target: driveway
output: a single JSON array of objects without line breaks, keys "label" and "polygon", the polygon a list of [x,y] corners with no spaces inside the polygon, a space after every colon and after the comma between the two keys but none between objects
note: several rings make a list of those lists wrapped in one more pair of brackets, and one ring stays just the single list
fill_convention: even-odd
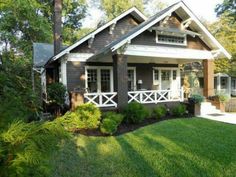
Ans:
[{"label": "driveway", "polygon": [[236,113],[221,113],[219,114],[210,114],[199,116],[199,117],[208,119],[217,121],[231,124],[236,124]]}]

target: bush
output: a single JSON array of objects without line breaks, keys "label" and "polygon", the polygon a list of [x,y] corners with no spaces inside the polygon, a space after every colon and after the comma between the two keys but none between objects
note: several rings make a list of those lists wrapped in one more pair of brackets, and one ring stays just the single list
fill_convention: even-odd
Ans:
[{"label": "bush", "polygon": [[100,131],[105,134],[111,135],[115,133],[116,132],[118,127],[122,121],[124,117],[122,114],[118,114],[114,112],[107,112],[103,114],[103,120],[100,127]]},{"label": "bush", "polygon": [[99,108],[92,104],[84,104],[77,107],[74,112],[67,112],[64,116],[60,118],[62,122],[66,129],[70,131],[74,131],[78,129],[95,129],[99,127],[101,117],[101,113],[99,109]]},{"label": "bush", "polygon": [[172,115],[178,117],[183,116],[185,114],[186,110],[186,106],[182,104],[179,104],[177,105],[171,109]]},{"label": "bush", "polygon": [[124,118],[126,122],[133,123],[139,123],[141,122],[146,118],[150,116],[150,113],[148,109],[141,104],[136,102],[131,102],[133,103],[129,103],[123,111],[124,115]]},{"label": "bush", "polygon": [[36,122],[29,123],[25,123],[22,121],[16,121],[11,123],[9,127],[0,134],[0,167],[1,171],[0,176],[50,176],[53,171],[53,167],[51,161],[54,153],[59,153],[60,150],[59,143],[68,139],[69,140],[70,135],[66,132],[59,122],[55,121],[50,122],[34,123]]},{"label": "bush", "polygon": [[204,101],[204,97],[202,95],[194,94],[192,95],[191,95],[189,99],[188,99],[190,104],[199,104],[203,102]]},{"label": "bush", "polygon": [[154,117],[158,119],[159,119],[165,116],[167,112],[167,111],[166,107],[161,105],[162,106],[156,106],[158,107],[154,108],[153,113]]},{"label": "bush", "polygon": [[115,113],[116,112],[105,112],[103,115],[103,119],[109,119],[113,120],[118,124],[119,124],[123,121],[124,115]]},{"label": "bush", "polygon": [[228,95],[221,93],[216,95],[218,98],[220,102],[224,103],[228,101],[230,100],[228,99],[230,99]]},{"label": "bush", "polygon": [[58,105],[63,106],[65,102],[65,98],[66,90],[65,86],[61,83],[52,83],[47,86],[47,99],[51,101],[52,103],[56,103]]},{"label": "bush", "polygon": [[114,120],[110,119],[103,119],[103,120],[100,127],[100,131],[104,134],[112,135],[113,134],[117,131],[117,128],[119,124]]}]

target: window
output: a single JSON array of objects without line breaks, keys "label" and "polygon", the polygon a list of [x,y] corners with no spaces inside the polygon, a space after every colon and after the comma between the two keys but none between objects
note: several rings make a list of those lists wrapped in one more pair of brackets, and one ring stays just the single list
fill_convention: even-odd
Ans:
[{"label": "window", "polygon": [[108,67],[102,67],[99,66],[95,67],[87,67],[86,70],[86,87],[90,93],[97,92],[112,92],[113,90],[113,83],[111,77],[112,79],[112,68]]},{"label": "window", "polygon": [[132,91],[136,90],[136,82],[135,73],[135,69],[128,69],[128,91]]},{"label": "window", "polygon": [[169,35],[161,34],[157,34],[157,43],[166,44],[182,45],[186,45],[186,36],[179,36]]},{"label": "window", "polygon": [[158,69],[154,69],[153,72],[153,85],[158,85],[159,83],[159,70]]},{"label": "window", "polygon": [[110,87],[110,78],[111,80],[110,75],[110,70],[108,69],[101,69],[101,92],[109,92],[111,90]]},{"label": "window", "polygon": [[87,72],[87,81],[88,91],[91,92],[97,92],[98,87],[97,86],[97,69],[88,69]]},{"label": "window", "polygon": [[175,70],[173,70],[173,80],[176,80],[177,76],[177,71]]}]

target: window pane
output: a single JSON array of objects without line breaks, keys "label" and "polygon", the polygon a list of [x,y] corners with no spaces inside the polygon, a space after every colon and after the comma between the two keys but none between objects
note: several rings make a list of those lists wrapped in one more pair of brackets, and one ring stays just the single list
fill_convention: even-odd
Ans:
[{"label": "window pane", "polygon": [[159,79],[159,71],[158,70],[154,70],[154,80],[158,81]]},{"label": "window pane", "polygon": [[135,87],[134,74],[134,70],[133,69],[129,69],[128,72],[128,91],[132,91],[136,89],[133,87]]},{"label": "window pane", "polygon": [[176,80],[177,75],[177,71],[175,70],[173,70],[173,80]]},{"label": "window pane", "polygon": [[110,75],[110,70],[108,69],[101,69],[101,92],[111,92],[110,83],[110,78],[111,80]]},{"label": "window pane", "polygon": [[158,42],[171,43],[180,44],[184,44],[185,42],[185,37],[179,36],[164,35],[159,34],[158,37]]},{"label": "window pane", "polygon": [[161,77],[164,82],[166,80],[167,82],[170,78],[170,71],[164,71],[164,69],[161,73]]},{"label": "window pane", "polygon": [[87,72],[87,78],[88,88],[88,92],[97,92],[97,69],[88,69]]}]

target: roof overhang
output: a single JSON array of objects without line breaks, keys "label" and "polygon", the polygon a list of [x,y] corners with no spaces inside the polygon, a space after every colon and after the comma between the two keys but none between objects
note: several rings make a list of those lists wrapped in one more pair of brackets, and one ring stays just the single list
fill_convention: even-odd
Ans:
[{"label": "roof overhang", "polygon": [[112,25],[117,23],[117,21],[118,21],[129,14],[133,15],[136,19],[142,22],[146,20],[147,18],[146,16],[135,7],[133,7],[131,8],[115,18],[104,25],[100,27],[94,31],[82,38],[78,41],[72,45],[67,48],[56,55],[52,57],[51,61],[54,61],[66,54],[67,54],[72,50],[81,44],[90,39],[93,38],[100,32]]},{"label": "roof overhang", "polygon": [[224,48],[215,38],[200,21],[194,14],[186,5],[186,4],[181,1],[180,2],[175,4],[164,13],[159,16],[154,20],[151,21],[144,26],[125,38],[120,41],[116,44],[111,47],[111,51],[113,52],[115,51],[127,43],[130,43],[130,41],[143,32],[149,29],[154,26],[154,25],[168,16],[174,12],[175,12],[184,20],[191,18],[191,23],[189,27],[194,29],[196,30],[193,30],[198,32],[197,34],[201,35],[201,39],[214,50],[216,51],[216,50],[220,51],[218,55],[218,58],[226,58],[230,59],[232,57],[231,56]]}]

